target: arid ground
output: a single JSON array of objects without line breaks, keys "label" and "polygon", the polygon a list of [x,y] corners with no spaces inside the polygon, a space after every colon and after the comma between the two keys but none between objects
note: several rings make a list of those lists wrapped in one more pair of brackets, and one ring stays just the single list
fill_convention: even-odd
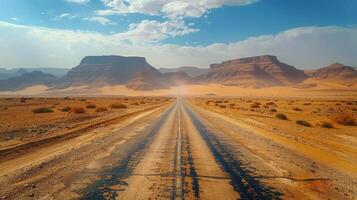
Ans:
[{"label": "arid ground", "polygon": [[296,98],[278,97],[274,98],[258,97],[228,97],[208,95],[195,97],[174,97],[170,96],[152,97],[59,97],[55,98],[41,97],[26,98],[6,97],[0,99],[0,198],[5,199],[357,199],[357,193],[357,101],[347,96],[316,98],[304,97]]}]

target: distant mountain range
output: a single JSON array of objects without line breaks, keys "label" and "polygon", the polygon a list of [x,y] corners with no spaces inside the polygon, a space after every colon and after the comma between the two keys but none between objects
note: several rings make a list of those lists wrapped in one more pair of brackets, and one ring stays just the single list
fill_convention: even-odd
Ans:
[{"label": "distant mountain range", "polygon": [[[129,89],[140,90],[165,89],[176,85],[191,84],[213,84],[232,85],[242,87],[246,87],[259,88],[277,86],[289,86],[301,88],[314,87],[320,83],[327,84],[335,84],[348,87],[357,85],[357,72],[356,68],[336,63],[317,70],[300,70],[290,65],[280,62],[277,57],[269,55],[259,56],[230,60],[217,64],[212,64],[209,69],[203,69],[195,67],[184,67],[173,69],[168,69],[162,68],[158,70],[149,64],[144,57],[104,56],[88,56],[83,58],[78,66],[71,69],[64,75],[60,77],[52,74],[57,70],[57,74],[65,72],[56,69],[51,73],[45,73],[44,70],[28,72],[22,70],[12,71],[18,75],[4,80],[0,80],[0,90],[16,90],[35,85],[46,85],[53,89],[64,88],[74,86],[82,86],[99,87],[109,85],[126,85]],[[0,74],[5,71],[7,70],[0,70]]]},{"label": "distant mountain range", "polygon": [[11,78],[20,76],[26,73],[35,72],[33,71],[38,71],[49,74],[59,77],[63,76],[71,69],[65,68],[16,68],[10,69],[0,68],[0,80],[5,80]]},{"label": "distant mountain range", "polygon": [[32,72],[26,73],[19,76],[10,78],[6,80],[0,80],[0,90],[6,91],[13,90],[19,90],[30,86],[37,85],[47,85],[57,81],[59,77],[53,76],[55,75],[48,74],[38,71],[34,71]]}]

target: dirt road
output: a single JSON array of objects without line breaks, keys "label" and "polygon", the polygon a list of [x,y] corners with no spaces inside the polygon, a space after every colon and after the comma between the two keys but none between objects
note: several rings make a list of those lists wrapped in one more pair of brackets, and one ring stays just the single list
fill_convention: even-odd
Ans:
[{"label": "dirt road", "polygon": [[[0,198],[7,199],[320,199],[328,198],[351,199],[355,198],[353,188],[342,188],[337,181],[333,181],[330,177],[317,174],[312,175],[284,160],[269,159],[267,156],[289,157],[302,165],[311,162],[307,158],[276,146],[271,142],[255,135],[249,131],[214,114],[194,107],[179,98],[176,102],[170,105],[163,106],[133,115],[118,123],[113,123],[91,129],[85,134],[56,142],[23,154],[5,158],[0,160]],[[337,177],[341,177],[343,172],[333,172]],[[323,168],[319,163],[315,163],[318,167]],[[294,176],[299,173],[303,175]]]}]

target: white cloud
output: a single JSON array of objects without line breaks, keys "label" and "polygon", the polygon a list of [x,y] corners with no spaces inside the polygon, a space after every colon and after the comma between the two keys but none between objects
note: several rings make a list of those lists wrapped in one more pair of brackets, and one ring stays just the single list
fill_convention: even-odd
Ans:
[{"label": "white cloud", "polygon": [[99,23],[103,25],[114,25],[117,23],[113,22],[107,18],[99,16],[95,16],[97,17],[86,17],[82,19],[84,20],[94,22]]},{"label": "white cloud", "polygon": [[67,2],[81,4],[86,4],[90,2],[90,0],[64,0]]},{"label": "white cloud", "polygon": [[237,6],[246,5],[257,1],[259,0],[101,0],[109,9],[96,11],[101,15],[119,14],[136,13],[140,13],[154,15],[163,15],[169,18],[199,17],[203,15],[211,9],[217,8],[221,7],[225,5],[232,6]]},{"label": "white cloud", "polygon": [[60,14],[60,15],[53,18],[53,20],[57,20],[68,19],[73,19],[78,17],[78,15],[76,15],[68,13],[64,13]]},{"label": "white cloud", "polygon": [[173,67],[185,65],[194,65],[203,67],[207,67],[209,64],[229,59],[250,56],[265,54],[271,54],[276,55],[284,62],[300,67],[320,67],[335,62],[340,62],[344,64],[357,66],[357,57],[354,52],[357,52],[357,27],[337,27],[333,26],[325,27],[304,27],[292,29],[277,34],[250,38],[243,41],[225,44],[221,43],[216,43],[206,46],[185,46],[153,43],[145,44],[128,44],[121,41],[120,34],[104,35],[96,32],[68,31],[38,27],[17,25],[0,21],[0,66],[16,67],[23,66],[62,67],[73,67],[78,64],[81,58],[88,55],[101,55],[114,54],[130,56],[131,55],[145,56],[152,65],[156,67]]},{"label": "white cloud", "polygon": [[171,37],[181,36],[186,35],[198,31],[198,29],[191,28],[187,25],[181,20],[177,20],[161,22],[154,20],[144,20],[137,24],[130,24],[128,32],[119,33],[115,35],[118,39],[123,40],[127,40],[136,43],[140,43],[155,42],[166,39],[166,38]]}]

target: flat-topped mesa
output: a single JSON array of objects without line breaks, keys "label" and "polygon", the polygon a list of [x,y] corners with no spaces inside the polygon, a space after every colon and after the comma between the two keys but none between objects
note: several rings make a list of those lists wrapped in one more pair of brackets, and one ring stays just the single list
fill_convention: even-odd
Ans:
[{"label": "flat-topped mesa", "polygon": [[72,86],[89,85],[100,86],[107,85],[124,84],[133,78],[136,73],[140,72],[153,67],[148,63],[144,57],[138,57],[136,56],[130,57],[111,55],[106,56],[87,56],[83,58],[78,66],[69,71],[63,79],[62,84],[65,87]]},{"label": "flat-topped mesa", "polygon": [[276,56],[268,55],[261,55],[263,56],[258,56],[242,58],[230,60],[222,62],[221,66],[222,65],[239,64],[257,63],[278,63],[280,62],[277,58]]},{"label": "flat-topped mesa", "polygon": [[282,86],[293,85],[301,82],[307,77],[302,70],[299,70],[294,67],[279,61],[276,56],[267,55],[259,56],[236,59],[225,61],[220,64],[212,64],[210,68],[209,72],[195,79],[199,82],[204,82],[221,84],[230,85],[236,85],[246,87],[259,87],[278,86]]},{"label": "flat-topped mesa", "polygon": [[111,64],[113,65],[118,64],[122,64],[126,62],[134,62],[138,64],[147,64],[146,58],[145,57],[131,56],[127,57],[123,56],[111,55],[107,55],[109,56],[87,56],[82,59],[80,63],[80,65],[91,64]]}]

